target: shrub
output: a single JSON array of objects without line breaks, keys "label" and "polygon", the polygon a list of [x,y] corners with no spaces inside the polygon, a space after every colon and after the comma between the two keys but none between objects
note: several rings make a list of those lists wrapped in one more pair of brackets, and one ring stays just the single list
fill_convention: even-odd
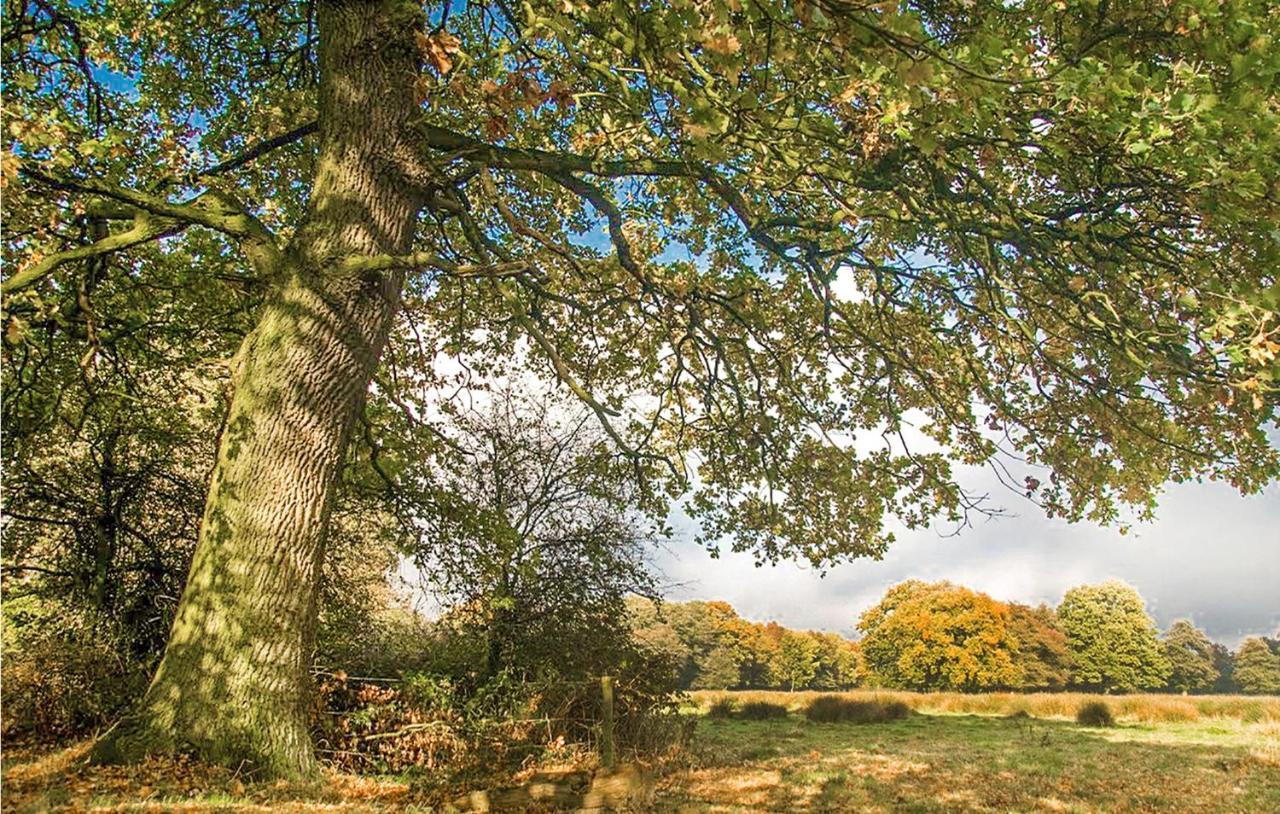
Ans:
[{"label": "shrub", "polygon": [[866,700],[845,698],[833,695],[824,695],[813,699],[805,710],[806,717],[811,721],[827,723],[841,722],[864,723],[878,723],[902,719],[911,715],[911,708],[901,701],[875,698]]},{"label": "shrub", "polygon": [[1093,727],[1111,727],[1115,725],[1115,721],[1110,709],[1105,703],[1098,701],[1092,701],[1084,704],[1080,707],[1076,715],[1076,722],[1082,725]]},{"label": "shrub", "polygon": [[[124,638],[110,624],[81,615],[39,607],[34,597],[5,602],[3,658],[0,674],[3,713],[2,738],[30,738],[51,744],[86,736],[109,725],[145,690],[150,674],[150,665],[130,656]],[[27,606],[36,608],[30,613],[21,613]]]},{"label": "shrub", "polygon": [[730,698],[719,698],[712,703],[708,709],[707,715],[712,718],[725,719],[733,717],[737,710],[736,704]]},{"label": "shrub", "polygon": [[765,701],[755,701],[743,704],[737,712],[737,717],[747,720],[763,720],[787,717],[788,711],[786,706]]},{"label": "shrub", "polygon": [[[522,677],[503,671],[476,686],[452,676],[430,673],[410,673],[402,678],[350,678],[340,671],[321,675],[313,718],[313,735],[321,757],[343,771],[393,773],[421,770],[455,776],[472,772],[514,771],[531,759],[572,757],[573,761],[598,747],[602,689],[599,679],[567,680],[554,674]],[[615,676],[614,737],[620,756],[658,758],[683,748],[693,733],[685,717],[676,714],[680,698],[665,687],[648,683],[648,673]]]}]

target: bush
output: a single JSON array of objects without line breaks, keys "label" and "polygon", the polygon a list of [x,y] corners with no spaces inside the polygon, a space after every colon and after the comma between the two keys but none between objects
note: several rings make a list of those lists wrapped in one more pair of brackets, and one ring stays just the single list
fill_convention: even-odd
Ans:
[{"label": "bush", "polygon": [[707,715],[712,718],[725,719],[733,717],[737,711],[737,707],[733,700],[726,698],[719,698],[712,703],[708,709]]},{"label": "bush", "polygon": [[[312,732],[321,758],[344,771],[392,773],[419,770],[456,777],[469,772],[514,771],[531,760],[568,758],[575,761],[598,747],[601,706],[600,678],[572,680],[553,674],[521,677],[504,670],[480,684],[437,673],[410,673],[401,678],[350,678],[340,671],[321,675]],[[652,672],[639,670],[614,676],[614,736],[621,757],[659,758],[683,747],[692,735],[688,719],[677,714],[680,697],[664,686],[651,682]]]},{"label": "bush", "polygon": [[33,596],[5,602],[2,667],[0,671],[3,717],[0,734],[4,738],[32,738],[49,744],[84,737],[106,727],[128,709],[147,687],[151,665],[130,656],[124,637],[108,623],[41,605]]},{"label": "bush", "polygon": [[907,718],[911,713],[910,707],[901,701],[877,699],[864,700],[845,698],[833,695],[824,695],[813,699],[806,708],[805,715],[811,721],[827,723],[841,722],[864,723],[880,723]]},{"label": "bush", "polygon": [[1111,727],[1115,725],[1115,720],[1107,704],[1099,701],[1092,701],[1084,704],[1080,707],[1076,715],[1076,722],[1082,725],[1093,727]]},{"label": "bush", "polygon": [[744,704],[737,712],[737,717],[747,720],[763,720],[781,718],[788,716],[787,707],[779,704],[763,701],[755,701]]}]

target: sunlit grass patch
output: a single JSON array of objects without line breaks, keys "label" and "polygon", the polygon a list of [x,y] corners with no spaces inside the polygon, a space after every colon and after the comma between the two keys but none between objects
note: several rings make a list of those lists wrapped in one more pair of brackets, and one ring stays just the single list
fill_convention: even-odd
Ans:
[{"label": "sunlit grass patch", "polygon": [[285,782],[253,783],[231,769],[194,763],[184,759],[151,758],[139,764],[127,766],[91,766],[86,763],[91,742],[85,741],[68,748],[48,751],[6,749],[3,768],[3,799],[5,812],[88,811],[195,812],[236,811],[341,812],[407,811],[420,802],[406,782],[327,771],[319,782],[299,784]]},{"label": "sunlit grass patch", "polygon": [[[1097,696],[1066,694],[1052,703],[1021,706],[1027,716],[1007,717],[1019,707],[985,704],[982,714],[961,711],[957,702],[944,712],[927,709],[931,696],[915,695],[917,714],[905,719],[854,726],[828,726],[796,716],[774,721],[702,720],[694,743],[691,774],[676,772],[663,779],[658,810],[724,812],[770,811],[949,812],[955,811],[1082,812],[1120,811],[1229,812],[1280,811],[1280,727],[1273,723],[1251,723],[1225,715],[1204,715],[1192,721],[1175,714],[1170,721],[1140,721],[1132,706],[1114,729],[1090,729],[1074,723],[1076,708]],[[794,708],[818,695],[742,693],[746,698],[790,700]],[[910,699],[914,693],[847,693],[850,698]],[[1049,707],[1060,714],[1040,716]]]}]

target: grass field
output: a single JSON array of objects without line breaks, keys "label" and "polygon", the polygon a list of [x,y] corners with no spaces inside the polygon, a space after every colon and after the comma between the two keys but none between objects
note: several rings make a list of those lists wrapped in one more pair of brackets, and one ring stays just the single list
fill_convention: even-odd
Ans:
[{"label": "grass field", "polygon": [[[903,720],[869,724],[809,722],[801,711],[817,693],[743,693],[694,693],[689,713],[700,715],[692,742],[660,768],[655,808],[659,812],[881,812],[885,814],[945,812],[1147,812],[1269,814],[1280,811],[1280,698],[1129,696],[1104,699],[1119,721],[1115,728],[1091,729],[1073,722],[1078,705],[1099,697],[1071,694],[981,695],[856,692],[848,698],[902,700],[916,712]],[[410,778],[374,778],[332,773],[315,786],[245,783],[229,770],[157,761],[138,767],[84,767],[86,743],[58,751],[6,749],[3,758],[3,807],[5,811],[369,812],[432,811],[432,795]],[[791,708],[786,717],[756,721],[703,716],[713,701],[727,696],[736,702],[767,701]]]},{"label": "grass field", "polygon": [[[887,697],[908,703],[917,713],[904,720],[871,724],[818,724],[798,714],[814,693],[736,693],[733,700],[778,702],[794,709],[787,718],[765,721],[703,719],[687,767],[664,776],[659,797],[660,810],[724,812],[1236,812],[1280,812],[1280,698],[1133,696],[1105,699],[1119,719],[1115,729],[1092,729],[1076,725],[1072,717],[1080,704],[1098,697],[1070,694],[968,696],[959,694],[849,693],[850,698]],[[703,710],[725,693],[696,693],[695,700]],[[1022,710],[1035,717],[1008,717]]]}]

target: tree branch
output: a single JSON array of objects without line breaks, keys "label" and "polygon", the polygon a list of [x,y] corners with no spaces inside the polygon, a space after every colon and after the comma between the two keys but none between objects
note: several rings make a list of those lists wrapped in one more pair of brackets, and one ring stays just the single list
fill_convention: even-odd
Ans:
[{"label": "tree branch", "polygon": [[38,283],[66,262],[88,259],[131,248],[135,246],[177,233],[186,228],[188,224],[166,219],[156,219],[148,211],[136,210],[133,227],[125,231],[116,233],[90,244],[49,255],[0,283],[0,295],[8,296]]},{"label": "tree branch", "polygon": [[251,261],[260,272],[268,272],[276,266],[280,253],[274,234],[228,193],[210,190],[187,202],[175,203],[163,197],[109,184],[93,179],[73,179],[57,178],[35,170],[23,170],[23,175],[54,189],[100,196],[166,219],[202,226],[225,234],[238,240]]},{"label": "tree branch", "polygon": [[299,140],[318,131],[319,123],[313,120],[279,136],[261,141],[235,157],[198,171],[192,176],[192,180],[224,174],[235,170],[274,150]]},{"label": "tree branch", "polygon": [[421,131],[428,146],[434,149],[451,151],[464,160],[476,162],[488,167],[542,173],[589,200],[607,217],[620,261],[633,275],[638,273],[625,240],[618,242],[620,224],[617,210],[599,190],[574,177],[572,172],[611,178],[634,177],[655,177],[684,178],[704,183],[735,215],[751,237],[765,249],[781,259],[794,261],[787,253],[788,246],[768,233],[768,227],[794,225],[785,219],[763,224],[756,219],[745,197],[710,164],[692,161],[666,161],[650,159],[618,160],[597,160],[573,153],[496,146],[435,125],[422,124]]},{"label": "tree branch", "polygon": [[712,170],[709,166],[699,162],[679,161],[662,161],[650,159],[620,160],[598,160],[568,152],[553,152],[531,148],[512,148],[496,146],[435,125],[424,124],[419,128],[427,146],[433,149],[454,152],[460,158],[494,168],[534,171],[552,175],[579,172],[604,177],[627,177],[631,176],[701,178]]},{"label": "tree branch", "polygon": [[475,264],[457,265],[429,252],[420,252],[406,255],[351,256],[343,264],[343,270],[350,274],[373,273],[398,269],[409,270],[432,268],[454,277],[465,278],[483,277],[488,278],[501,278],[518,276],[531,270],[530,264],[520,261],[486,264]]}]

